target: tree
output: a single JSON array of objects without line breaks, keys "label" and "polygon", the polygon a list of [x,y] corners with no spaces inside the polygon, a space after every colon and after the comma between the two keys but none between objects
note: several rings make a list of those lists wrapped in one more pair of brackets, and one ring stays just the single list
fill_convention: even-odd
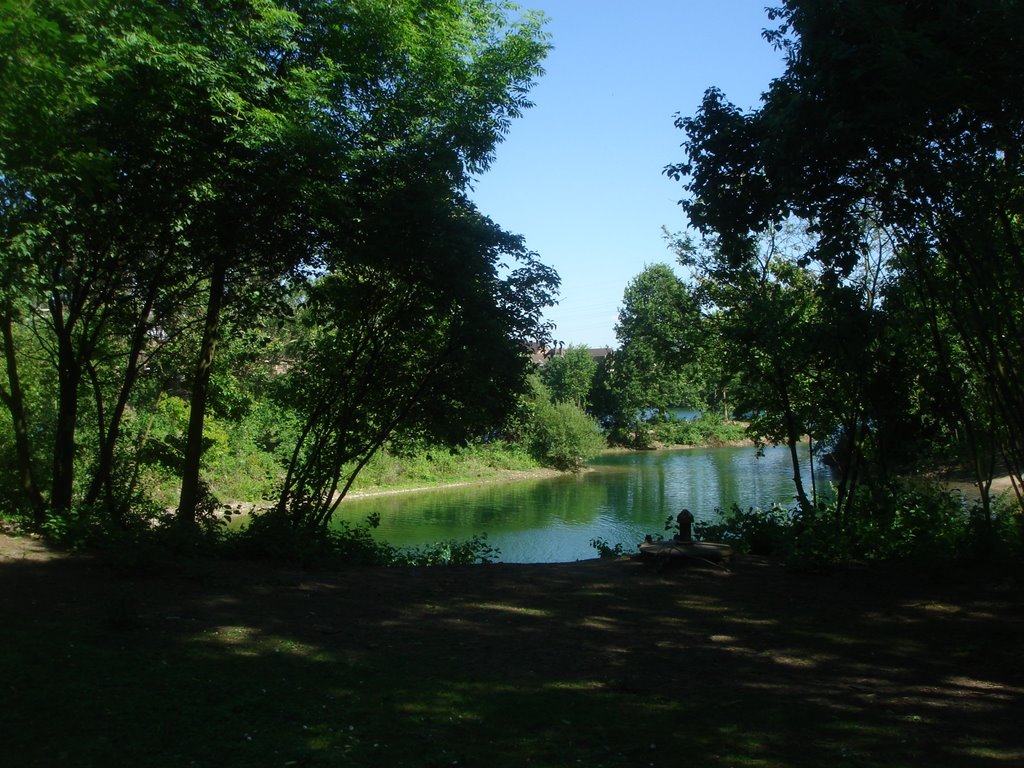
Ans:
[{"label": "tree", "polygon": [[530,451],[541,464],[565,471],[579,472],[588,460],[608,445],[595,420],[573,402],[553,400],[550,392],[539,378],[533,378],[530,411],[527,426]]},{"label": "tree", "polygon": [[699,305],[684,282],[666,264],[656,264],[645,268],[625,289],[616,332],[620,347],[610,360],[607,381],[616,409],[615,418],[620,427],[635,431],[647,411],[664,412],[673,407],[701,405],[699,375],[694,364],[699,356],[701,320]]},{"label": "tree", "polygon": [[836,506],[842,512],[860,476],[869,410],[866,396],[872,377],[871,352],[876,349],[878,329],[872,325],[874,314],[869,292],[856,278],[838,284],[800,264],[805,239],[788,230],[779,230],[764,238],[745,261],[715,249],[681,252],[682,261],[696,273],[697,293],[707,313],[705,328],[714,341],[708,345],[722,355],[721,371],[737,382],[739,411],[749,415],[751,436],[761,443],[785,444],[790,452],[795,493],[801,509],[812,510],[817,503],[815,487],[808,492],[803,483],[801,442],[808,437],[808,459],[813,471],[816,445],[827,445],[832,462],[840,468]]},{"label": "tree", "polygon": [[[219,328],[220,308],[231,291],[230,276],[248,273],[254,263],[268,268],[263,286],[304,264],[334,270],[337,256],[346,257],[345,240],[360,237],[359,227],[353,225],[367,199],[351,191],[368,178],[380,183],[396,158],[398,172],[408,172],[408,157],[424,170],[449,174],[455,191],[468,184],[468,173],[485,169],[512,119],[529,105],[526,95],[546,51],[538,16],[528,15],[510,23],[511,5],[483,0],[405,1],[383,5],[370,0],[346,4],[321,1],[299,5],[293,17],[274,5],[266,18],[272,22],[286,16],[286,39],[259,47],[251,85],[234,92],[259,118],[238,124],[239,136],[226,138],[234,166],[211,220],[213,260],[206,327],[197,362],[179,516],[190,521],[200,494],[199,472],[206,391]],[[248,243],[239,236],[238,221],[258,219]],[[204,19],[200,28],[217,37],[219,18]],[[267,174],[267,153],[280,160],[280,173]],[[282,216],[282,208],[297,211],[297,217]],[[282,189],[295,191],[282,201]]]},{"label": "tree", "polygon": [[[441,176],[410,182],[407,174],[400,183],[373,185],[373,195],[386,194],[387,203],[368,207],[372,214],[361,219],[361,236],[351,243],[333,271],[311,285],[305,312],[305,328],[285,390],[288,403],[299,410],[302,424],[276,509],[296,526],[317,529],[324,527],[362,468],[383,444],[396,435],[420,434],[434,441],[456,444],[501,427],[517,404],[528,370],[527,343],[546,336],[539,314],[549,303],[558,278],[523,247],[521,240],[500,230],[461,196],[452,197],[449,178]],[[498,273],[500,263],[519,264],[503,279]]]},{"label": "tree", "polygon": [[[0,105],[2,163],[5,296],[3,318],[9,397],[4,398],[17,428],[22,483],[38,524],[46,509],[65,514],[72,504],[83,382],[88,381],[95,397],[97,479],[109,472],[113,448],[131,389],[145,360],[144,351],[156,306],[180,303],[177,280],[184,272],[175,256],[189,199],[197,192],[181,171],[182,125],[190,105],[181,105],[176,119],[166,110],[181,97],[180,76],[194,64],[179,50],[155,50],[150,37],[133,33],[163,15],[160,5],[143,3],[124,10],[115,2],[84,3],[54,0],[22,7],[1,30],[7,55],[2,59],[4,81],[12,84]],[[53,421],[49,499],[44,501],[36,478],[45,474],[29,464],[32,452],[23,435],[30,418],[20,392],[18,367],[27,356],[14,347],[13,323],[28,325],[56,379],[56,413]],[[104,388],[103,361],[123,356],[126,361]],[[46,434],[37,415],[33,434]]]},{"label": "tree", "polygon": [[980,385],[974,394],[989,403],[1001,451],[1021,499],[1024,458],[1024,393],[1018,383],[1024,367],[1024,336],[1021,325],[1024,302],[1024,256],[1019,204],[1024,158],[1020,150],[1024,133],[1024,67],[1016,46],[1024,27],[1024,10],[1019,2],[898,2],[894,0],[812,3],[790,0],[768,14],[779,25],[765,36],[786,55],[786,73],[772,83],[758,110],[747,114],[727,102],[720,91],[709,89],[697,116],[678,118],[677,125],[685,131],[687,160],[666,170],[684,182],[690,197],[682,204],[694,226],[731,260],[744,262],[757,239],[791,216],[809,223],[815,240],[803,258],[819,265],[824,279],[837,283],[847,277],[864,256],[872,229],[881,229],[892,239],[895,275],[919,294],[922,306],[944,307],[950,322],[929,323],[942,334],[953,334]]},{"label": "tree", "polygon": [[589,406],[589,398],[597,368],[597,363],[586,346],[578,345],[570,345],[547,361],[541,370],[541,378],[550,391],[552,399],[556,402],[568,402],[585,411]]},{"label": "tree", "polygon": [[[340,269],[387,195],[366,194],[367,184],[415,182],[416,175],[445,179],[453,212],[464,210],[458,196],[472,174],[486,168],[496,144],[522,109],[547,47],[538,15],[515,16],[513,5],[487,0],[356,2],[248,0],[239,3],[42,0],[28,5],[16,3],[0,24],[4,92],[0,97],[0,197],[4,261],[0,267],[0,316],[7,376],[0,397],[12,418],[21,488],[39,524],[48,511],[65,516],[78,496],[88,508],[104,494],[108,509],[115,510],[113,473],[126,413],[137,405],[138,383],[170,340],[189,338],[178,331],[200,324],[188,385],[190,416],[182,457],[181,522],[193,523],[203,487],[200,474],[211,377],[224,322],[273,311],[281,294],[313,276]],[[28,357],[44,359],[58,383],[53,427],[28,409],[20,369]],[[43,433],[52,443],[49,499],[44,493],[33,440]],[[515,322],[540,329],[540,309],[534,308]],[[498,294],[535,278],[515,271]],[[75,474],[84,465],[92,475],[85,484]],[[38,349],[26,349],[24,338],[36,338]],[[85,422],[91,425],[86,446],[81,442]]]},{"label": "tree", "polygon": [[[463,0],[424,5],[411,0],[383,15],[359,45],[376,53],[360,80],[359,100],[350,104],[348,88],[323,94],[333,113],[345,109],[364,121],[361,134],[342,133],[337,152],[354,160],[344,171],[345,185],[323,189],[326,199],[345,214],[340,219],[330,207],[315,250],[327,275],[310,288],[311,343],[303,349],[294,390],[306,421],[288,470],[277,510],[310,528],[324,526],[357,474],[382,443],[400,431],[421,430],[438,440],[457,441],[485,425],[495,429],[512,407],[523,385],[526,343],[548,336],[541,316],[558,279],[514,238],[481,216],[464,198],[471,174],[486,169],[512,118],[529,105],[525,96],[546,50],[538,17],[529,14],[513,24],[506,21],[511,5]],[[325,44],[337,42],[339,4],[323,5]],[[343,85],[351,75],[339,61],[338,82]],[[510,270],[499,280],[499,266]]]}]

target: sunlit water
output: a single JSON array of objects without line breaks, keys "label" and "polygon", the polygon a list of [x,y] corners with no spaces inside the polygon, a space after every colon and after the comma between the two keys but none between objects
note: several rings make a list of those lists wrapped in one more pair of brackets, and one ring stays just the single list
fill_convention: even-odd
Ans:
[{"label": "sunlit water", "polygon": [[[562,562],[597,557],[590,541],[597,537],[632,552],[647,533],[665,535],[665,519],[687,506],[699,521],[713,519],[716,507],[768,507],[773,501],[792,507],[793,496],[792,469],[786,448],[768,448],[760,459],[751,447],[608,454],[593,463],[593,470],[579,475],[385,495],[344,501],[339,510],[339,519],[361,523],[372,513],[379,513],[381,521],[374,537],[397,546],[420,546],[443,540],[467,538],[486,533],[488,542],[499,549],[501,562]],[[818,484],[828,481],[825,470],[816,468]],[[809,468],[804,481],[810,490]]]}]

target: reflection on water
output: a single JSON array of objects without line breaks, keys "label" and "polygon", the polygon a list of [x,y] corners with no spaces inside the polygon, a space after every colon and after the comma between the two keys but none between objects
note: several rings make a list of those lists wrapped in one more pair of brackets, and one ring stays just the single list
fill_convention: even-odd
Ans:
[{"label": "reflection on water", "polygon": [[[445,539],[463,539],[486,532],[489,543],[500,548],[503,562],[559,562],[596,557],[588,541],[598,537],[633,551],[646,533],[664,534],[664,519],[687,506],[698,520],[712,518],[715,507],[768,506],[774,501],[791,507],[793,498],[792,471],[786,448],[768,448],[760,459],[751,447],[610,454],[593,463],[593,471],[573,476],[397,494],[346,500],[339,509],[339,518],[357,523],[378,512],[382,521],[374,536],[397,546],[418,546]],[[817,468],[819,485],[829,479],[824,470]],[[804,481],[810,485],[809,469]]]}]

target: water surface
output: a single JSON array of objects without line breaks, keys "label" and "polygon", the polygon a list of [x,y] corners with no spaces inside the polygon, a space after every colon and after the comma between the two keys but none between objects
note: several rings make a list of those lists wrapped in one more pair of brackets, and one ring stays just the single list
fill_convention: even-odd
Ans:
[{"label": "water surface", "polygon": [[[445,539],[464,539],[486,532],[489,543],[500,548],[502,562],[562,562],[596,557],[589,540],[599,538],[633,551],[646,534],[664,534],[665,519],[687,506],[698,520],[712,520],[716,507],[766,507],[775,502],[792,507],[794,493],[788,451],[782,447],[768,448],[760,459],[752,447],[674,450],[608,454],[592,463],[593,470],[579,475],[347,499],[339,509],[340,519],[359,523],[372,513],[380,514],[381,523],[374,536],[397,546],[420,546]],[[826,478],[821,468],[817,470],[819,484]],[[810,489],[810,470],[804,479]]]}]

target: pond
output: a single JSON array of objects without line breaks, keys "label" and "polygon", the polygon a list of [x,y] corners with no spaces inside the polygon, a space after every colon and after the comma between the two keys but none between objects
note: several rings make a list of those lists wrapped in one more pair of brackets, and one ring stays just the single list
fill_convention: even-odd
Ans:
[{"label": "pond", "polygon": [[[382,519],[373,536],[398,547],[421,546],[442,540],[463,539],[486,533],[488,542],[500,549],[500,562],[536,563],[574,561],[598,556],[590,540],[598,537],[613,545],[620,543],[632,552],[647,533],[665,535],[664,520],[687,506],[698,520],[713,520],[716,507],[768,507],[773,501],[791,507],[794,494],[788,451],[783,447],[769,447],[759,459],[752,447],[611,453],[594,460],[591,471],[576,475],[347,499],[338,510],[338,518],[360,524],[373,512]],[[828,482],[827,469],[816,468],[819,487]],[[810,490],[809,468],[804,481]]]}]

